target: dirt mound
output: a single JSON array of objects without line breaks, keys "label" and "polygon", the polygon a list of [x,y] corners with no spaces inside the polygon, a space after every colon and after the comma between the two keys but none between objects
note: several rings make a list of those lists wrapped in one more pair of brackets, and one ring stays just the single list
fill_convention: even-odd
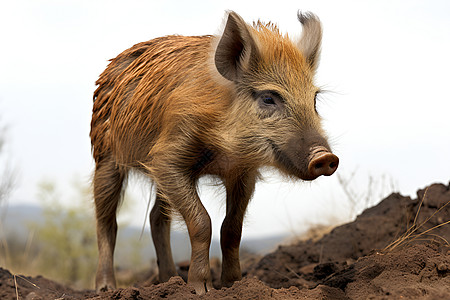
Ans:
[{"label": "dirt mound", "polygon": [[[75,291],[40,277],[32,278],[18,279],[17,284],[20,299],[159,299],[163,298],[172,299],[369,299],[397,299],[401,297],[421,299],[449,299],[450,291],[450,248],[447,243],[450,239],[450,203],[450,186],[435,184],[426,189],[419,191],[415,200],[396,194],[392,194],[375,207],[366,210],[353,222],[337,227],[320,239],[303,241],[287,246],[280,246],[277,250],[244,269],[244,279],[236,283],[230,288],[216,289],[203,296],[197,296],[181,277],[174,277],[168,282],[155,285],[144,284],[98,295],[91,291]],[[0,268],[0,299],[16,299],[15,286],[13,276],[7,271]],[[213,274],[220,274],[220,270],[214,267]]]},{"label": "dirt mound", "polygon": [[369,256],[360,258],[356,263],[346,268],[342,271],[334,274],[327,278],[323,284],[341,289],[351,299],[365,299],[374,298],[385,299],[390,297],[396,299],[400,298],[411,299],[423,298],[434,299],[450,299],[450,250],[448,247],[444,252],[435,245],[428,243],[426,244],[417,244],[406,248],[401,251],[394,251],[387,254],[375,253]]},{"label": "dirt mound", "polygon": [[[41,276],[33,277],[18,275],[14,276],[7,270],[0,268],[0,299],[5,300],[28,299],[26,300],[55,299],[83,299],[95,296],[95,291],[77,291],[47,279]],[[17,292],[15,291],[17,286]]]},{"label": "dirt mound", "polygon": [[237,282],[230,288],[217,290],[213,290],[202,296],[196,295],[194,289],[189,287],[181,277],[177,276],[170,279],[168,282],[143,288],[129,288],[103,294],[90,300],[117,299],[205,299],[209,300],[218,299],[298,299],[303,297],[304,293],[295,287],[287,289],[272,289],[260,281],[254,278],[245,278],[239,282]]},{"label": "dirt mound", "polygon": [[[294,286],[310,288],[323,282],[326,277],[351,265],[359,258],[368,255],[374,251],[385,252],[427,240],[433,240],[441,244],[446,241],[450,241],[450,224],[438,227],[430,231],[430,229],[446,222],[450,221],[450,205],[446,205],[450,200],[450,187],[439,184],[435,184],[426,189],[418,191],[418,199],[414,200],[397,194],[390,195],[375,207],[367,209],[353,222],[337,227],[318,241],[309,240],[288,246],[281,246],[274,252],[266,256],[246,271],[247,275],[255,276],[272,287],[276,288]],[[400,244],[392,244],[390,248],[386,246],[401,238],[406,231],[412,233]],[[417,213],[420,206],[419,215]]]}]

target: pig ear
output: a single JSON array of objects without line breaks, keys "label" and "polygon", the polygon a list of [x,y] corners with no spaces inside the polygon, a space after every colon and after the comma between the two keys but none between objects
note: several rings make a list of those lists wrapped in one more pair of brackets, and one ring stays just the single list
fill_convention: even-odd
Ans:
[{"label": "pig ear", "polygon": [[218,71],[222,76],[231,81],[239,81],[243,73],[248,67],[252,56],[256,55],[257,51],[256,43],[249,30],[249,26],[245,22],[239,15],[232,11],[228,13],[228,17],[224,31],[217,46],[215,54],[215,65]]},{"label": "pig ear", "polygon": [[301,37],[298,43],[298,47],[302,52],[311,68],[315,71],[318,65],[320,54],[321,43],[322,37],[322,30],[320,21],[317,16],[309,12],[303,13],[299,11],[298,14],[298,19],[302,25],[303,29]]}]

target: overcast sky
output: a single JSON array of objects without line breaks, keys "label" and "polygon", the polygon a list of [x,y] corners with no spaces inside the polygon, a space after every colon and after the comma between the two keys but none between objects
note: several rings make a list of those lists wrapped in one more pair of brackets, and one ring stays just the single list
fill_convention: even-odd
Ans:
[{"label": "overcast sky", "polygon": [[[401,193],[415,197],[416,190],[435,182],[449,183],[450,175],[450,54],[450,1],[180,1],[34,1],[3,1],[0,7],[0,121],[8,126],[6,155],[9,163],[18,170],[17,190],[11,195],[10,205],[21,203],[36,203],[37,184],[43,180],[51,180],[59,185],[64,202],[76,201],[70,188],[72,181],[89,182],[94,165],[91,158],[89,131],[94,83],[111,58],[133,45],[162,35],[175,34],[189,35],[220,34],[225,10],[234,10],[250,23],[255,20],[273,21],[292,36],[298,36],[302,29],[295,16],[298,9],[315,12],[322,21],[324,30],[322,57],[317,78],[317,84],[327,90],[318,108],[325,120],[324,126],[331,138],[331,145],[340,159],[339,173],[346,177],[356,169],[354,187],[364,192],[369,174],[379,179],[384,174],[393,180]],[[335,176],[320,179],[312,183],[284,183],[283,178],[268,176],[268,182],[259,185],[249,210],[245,231],[246,236],[296,230],[303,224],[325,222],[334,214],[345,215],[348,210],[345,199]],[[205,188],[201,193],[213,217],[214,235],[219,231],[223,210],[213,206],[224,196]],[[144,223],[145,199],[138,199],[132,223]]]}]

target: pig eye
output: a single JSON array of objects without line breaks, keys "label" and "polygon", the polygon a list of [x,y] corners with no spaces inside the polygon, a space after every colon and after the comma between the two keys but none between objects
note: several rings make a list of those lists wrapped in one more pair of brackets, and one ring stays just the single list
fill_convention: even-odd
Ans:
[{"label": "pig eye", "polygon": [[317,106],[317,101],[318,95],[319,95],[321,91],[320,90],[316,91],[314,98],[314,108],[317,114],[317,108],[316,104]]},{"label": "pig eye", "polygon": [[275,104],[275,102],[273,98],[274,97],[268,96],[264,96],[263,95],[262,100],[264,104],[273,105]]},{"label": "pig eye", "polygon": [[253,97],[258,101],[259,101],[261,106],[266,107],[274,106],[283,102],[282,98],[277,92],[273,91],[257,91],[253,93]]}]

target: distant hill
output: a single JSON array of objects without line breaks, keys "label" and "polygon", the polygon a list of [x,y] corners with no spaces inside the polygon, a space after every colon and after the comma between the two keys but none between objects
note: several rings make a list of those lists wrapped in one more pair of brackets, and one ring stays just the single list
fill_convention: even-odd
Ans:
[{"label": "distant hill", "polygon": [[[32,205],[14,205],[4,208],[0,212],[0,226],[2,226],[1,235],[2,231],[7,237],[13,236],[15,240],[25,244],[32,229],[32,224],[39,224],[44,222],[43,208]],[[119,226],[116,251],[116,257],[124,266],[128,266],[126,259],[120,259],[130,257],[138,252],[141,257],[148,261],[156,259],[156,255],[148,228],[147,227],[141,235],[142,229],[134,226]],[[243,239],[241,243],[241,250],[245,249],[245,251],[258,254],[265,254],[272,250],[274,246],[279,244],[287,238],[287,235],[279,235],[263,238]],[[172,250],[175,261],[184,261],[190,259],[190,245],[189,238],[186,232],[172,231],[171,236]],[[221,257],[220,242],[214,239],[211,244],[210,253],[211,257]]]}]

